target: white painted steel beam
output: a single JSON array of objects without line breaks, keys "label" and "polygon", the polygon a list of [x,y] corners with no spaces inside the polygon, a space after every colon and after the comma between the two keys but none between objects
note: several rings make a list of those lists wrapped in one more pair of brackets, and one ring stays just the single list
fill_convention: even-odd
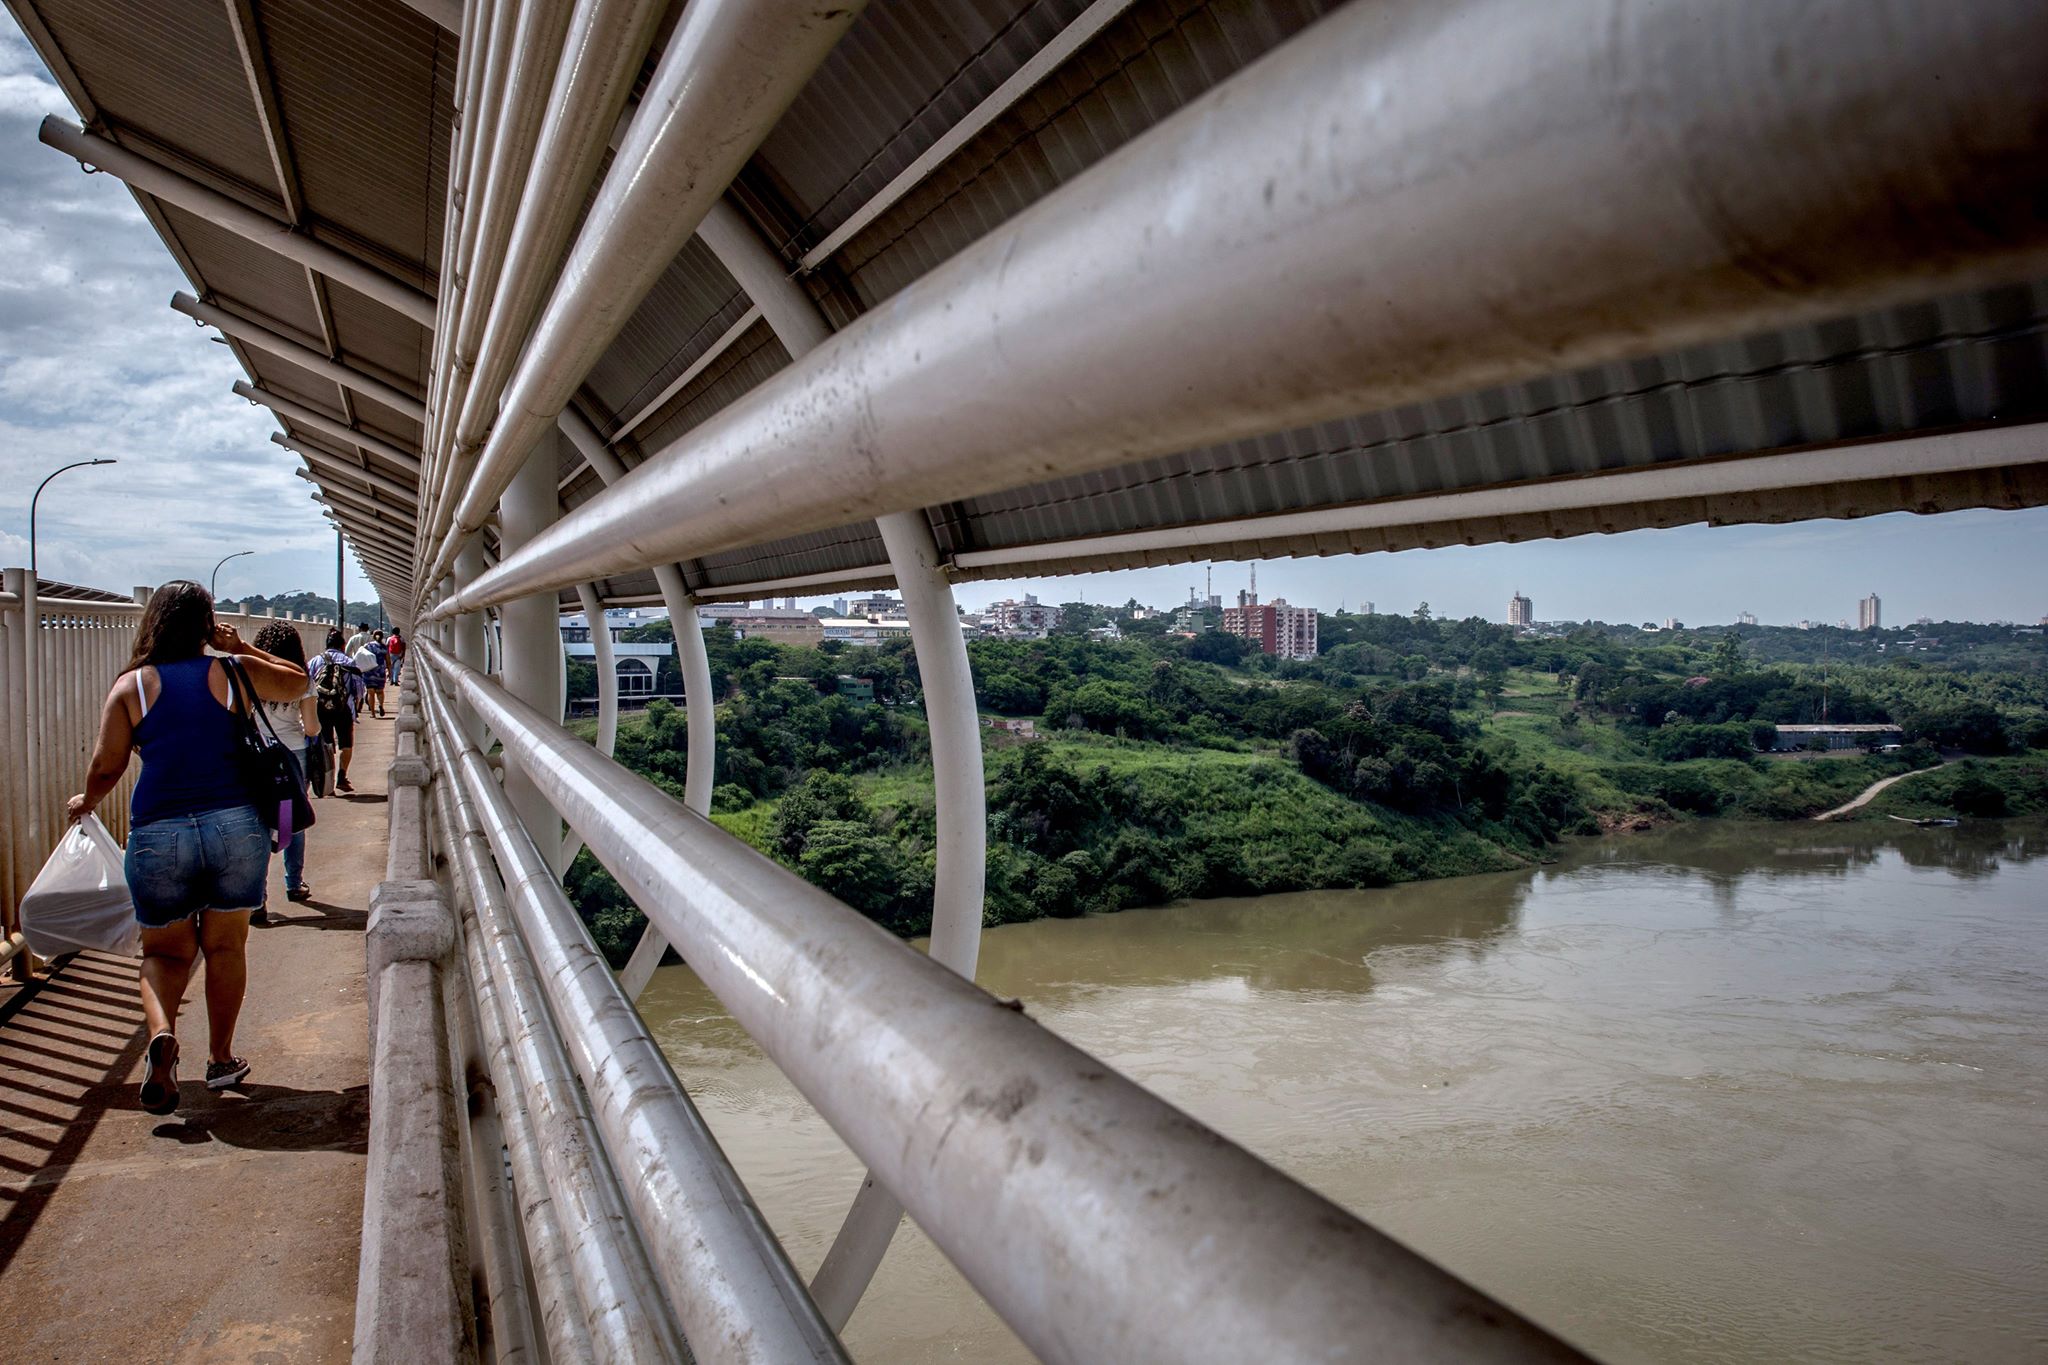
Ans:
[{"label": "white painted steel beam", "polygon": [[351,255],[293,230],[290,226],[81,128],[54,114],[44,118],[39,130],[39,140],[94,169],[109,173],[138,190],[188,211],[243,239],[266,248],[345,285],[429,328],[434,325],[435,306],[432,297]]},{"label": "white painted steel beam", "polygon": [[815,595],[817,590],[854,587],[895,582],[895,571],[892,565],[882,563],[841,570],[823,571],[774,579],[708,586],[702,591],[703,600],[744,600],[785,595]]},{"label": "white painted steel beam", "polygon": [[460,538],[474,534],[526,458],[668,264],[861,9],[861,0],[828,6],[811,0],[696,0],[686,7],[633,121],[506,388],[494,426],[454,511],[454,532],[442,539],[426,577],[444,573]]},{"label": "white painted steel beam", "polygon": [[676,802],[423,639],[428,662],[478,712],[627,890],[677,944],[701,979],[1007,1322],[1049,1363],[1115,1361],[1130,1365],[1357,1358],[1522,1361],[1581,1360],[1575,1351],[1199,1124]]},{"label": "white painted steel beam", "polygon": [[[973,980],[983,920],[987,818],[979,715],[956,607],[930,527],[921,512],[885,513],[877,523],[904,599],[924,690],[934,768],[937,846],[930,957]],[[793,360],[800,360],[829,338],[832,329],[813,299],[787,276],[782,263],[743,215],[722,198],[707,214],[699,234],[764,315]],[[828,1322],[843,1329],[875,1274],[901,1219],[902,1205],[884,1183],[870,1176],[863,1184],[811,1287]]]},{"label": "white painted steel beam", "polygon": [[[604,614],[604,605],[595,584],[582,584],[577,590],[585,621],[589,625],[597,698],[595,749],[608,758],[615,753],[619,708],[618,679],[611,635]],[[572,830],[566,835],[558,863],[566,874],[582,847],[581,838]],[[564,693],[565,708],[569,699],[565,676]],[[564,647],[564,668],[566,676],[567,651]]]},{"label": "white painted steel beam", "polygon": [[314,475],[301,471],[300,476],[327,495],[341,499],[352,505],[390,519],[409,530],[415,526],[415,509],[384,500],[375,494],[344,486],[338,483],[324,483]]},{"label": "white painted steel beam", "polygon": [[959,567],[975,569],[1152,552],[1197,551],[1218,545],[1592,509],[1685,499],[1713,499],[1866,480],[2001,469],[2048,462],[2048,422],[1870,442],[1768,455],[1649,465],[1634,469],[1385,500],[1361,504],[996,549],[959,551],[952,559]]},{"label": "white painted steel beam", "polygon": [[272,442],[299,455],[316,469],[341,473],[371,488],[388,493],[408,503],[417,505],[417,491],[415,486],[368,469],[342,455],[328,450],[311,442],[278,432],[271,435]]},{"label": "white painted steel beam", "polygon": [[323,490],[309,495],[312,500],[330,508],[339,516],[354,519],[355,523],[366,530],[381,530],[394,548],[402,549],[407,543],[411,526],[409,517],[401,519],[401,514],[392,509],[350,499],[344,492]]},{"label": "white painted steel beam", "polygon": [[233,392],[254,404],[269,407],[280,417],[303,425],[376,455],[411,473],[417,474],[420,468],[419,459],[382,439],[352,427],[330,416],[239,380],[232,387]]},{"label": "white painted steel beam", "polygon": [[805,1291],[802,1282],[631,1002],[622,991],[477,750],[461,734],[430,667],[422,690],[437,767],[457,785],[458,822],[486,833],[507,891],[508,908],[532,953],[536,979],[583,1083],[652,1262],[697,1360],[779,1364],[845,1361],[845,1353]]},{"label": "white painted steel beam", "polygon": [[[504,683],[515,697],[560,721],[563,710],[563,663],[556,594],[547,592],[505,603],[500,612],[500,635],[504,650]],[[501,545],[506,553],[529,541],[552,523],[560,510],[553,483],[553,459],[531,458],[506,490],[501,506]],[[508,755],[505,767],[505,788],[535,844],[558,859],[564,846],[560,819],[523,765]]]},{"label": "white painted steel beam", "polygon": [[[311,464],[307,468],[293,471],[297,476],[323,489],[337,491],[354,496],[371,505],[395,512],[411,520],[417,517],[416,501],[411,494],[388,487],[366,486],[362,481],[363,471],[321,464]],[[353,482],[338,482],[352,477]],[[387,486],[392,481],[382,480]]]},{"label": "white painted steel beam", "polygon": [[390,384],[363,373],[269,329],[203,302],[180,290],[171,300],[171,308],[238,340],[286,360],[382,404],[418,422],[425,419],[424,404]]},{"label": "white painted steel beam", "polygon": [[605,156],[607,135],[625,107],[667,6],[667,0],[598,0],[578,6],[551,91],[533,161],[507,247],[499,288],[489,302],[476,371],[449,434],[454,447],[472,449],[484,439],[529,331],[541,309]]},{"label": "white painted steel beam", "polygon": [[458,33],[462,30],[463,7],[462,0],[401,0],[402,4],[450,33]]},{"label": "white painted steel beam", "polygon": [[1130,6],[1131,0],[1095,0],[1033,56],[859,208],[848,219],[800,259],[801,270],[812,271],[907,194],[1105,28]]},{"label": "white painted steel beam", "polygon": [[761,319],[762,313],[759,304],[754,304],[735,323],[711,343],[691,364],[652,399],[624,421],[612,435],[613,442],[621,440],[660,411],[674,397],[694,381]]},{"label": "white painted steel beam", "polygon": [[612,574],[1234,439],[2048,270],[2048,154],[2037,134],[2048,118],[2048,19],[2033,0],[1900,8],[1883,24],[1848,25],[1822,0],[1783,3],[1762,26],[1748,9],[1673,8],[1650,0],[1486,1],[1451,8],[1402,2],[1343,7],[1020,214],[645,463],[463,592],[462,608]]}]

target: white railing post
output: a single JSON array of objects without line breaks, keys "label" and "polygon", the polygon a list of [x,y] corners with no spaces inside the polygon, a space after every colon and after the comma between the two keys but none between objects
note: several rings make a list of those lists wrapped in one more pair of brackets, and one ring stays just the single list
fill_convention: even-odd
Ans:
[{"label": "white railing post", "polygon": [[[523,701],[559,719],[562,707],[561,643],[556,595],[550,591],[504,604],[500,612],[505,686]],[[506,490],[501,503],[501,548],[506,554],[544,530],[558,515],[553,432],[549,431]],[[507,761],[505,787],[536,846],[559,853],[563,846],[561,820],[518,763]]]},{"label": "white railing post", "polygon": [[[23,590],[26,571],[17,567],[0,571],[0,802],[8,812],[25,812],[32,786],[26,765],[26,607]],[[27,951],[14,940],[20,929],[19,901],[33,877],[34,869],[25,819],[9,818],[0,827],[0,944],[6,945],[9,970],[17,981],[29,979],[31,965]]]},{"label": "white railing post", "polygon": [[43,768],[42,749],[46,720],[42,705],[41,626],[37,575],[32,570],[21,574],[19,592],[22,602],[23,727],[22,754],[27,783],[21,815],[33,864],[39,866],[49,850],[44,845],[42,830],[48,784]]},{"label": "white railing post", "polygon": [[[876,520],[906,608],[923,686],[933,759],[938,844],[930,956],[971,980],[975,971],[982,925],[986,869],[986,798],[978,712],[955,600],[928,523],[921,511],[886,513]],[[793,282],[784,266],[738,209],[722,198],[709,210],[699,231],[704,241],[762,312],[792,358],[797,361],[830,337],[830,326],[811,296]],[[844,1326],[877,1271],[902,1215],[902,1205],[871,1174],[866,1177],[811,1286],[823,1312],[836,1328]]]},{"label": "white railing post", "polygon": [[[695,601],[676,563],[655,564],[653,573],[670,618],[684,695],[687,740],[684,805],[699,814],[708,814],[716,775],[716,712],[707,651]],[[563,412],[561,426],[606,487],[625,476],[624,464],[573,407]],[[638,999],[667,950],[667,942],[651,918],[619,978],[628,998]]]}]

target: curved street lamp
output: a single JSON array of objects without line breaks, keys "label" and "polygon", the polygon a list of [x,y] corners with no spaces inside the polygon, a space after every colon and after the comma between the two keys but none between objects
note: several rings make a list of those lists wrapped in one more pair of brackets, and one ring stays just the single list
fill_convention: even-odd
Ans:
[{"label": "curved street lamp", "polygon": [[[27,773],[39,774],[41,766],[42,724],[38,658],[39,612],[37,601],[39,570],[37,547],[37,513],[40,494],[51,480],[70,469],[118,463],[116,459],[107,457],[69,463],[47,474],[32,493],[29,526],[30,566],[22,593],[25,628],[22,633],[24,674],[22,700],[28,723],[23,742]],[[42,856],[42,801],[31,801],[25,815],[31,848],[38,857]],[[17,980],[25,980],[30,956],[24,952],[15,956],[13,970]]]},{"label": "curved street lamp", "polygon": [[246,556],[255,554],[254,550],[245,550],[224,556],[214,567],[209,580],[209,596],[217,596],[216,586],[218,574],[222,566],[234,558]]},{"label": "curved street lamp", "polygon": [[71,469],[119,463],[116,458],[97,458],[89,460],[71,463],[54,470],[39,483],[31,499],[30,532],[30,579],[33,586],[38,571],[36,527],[37,504],[44,487],[58,475]]}]

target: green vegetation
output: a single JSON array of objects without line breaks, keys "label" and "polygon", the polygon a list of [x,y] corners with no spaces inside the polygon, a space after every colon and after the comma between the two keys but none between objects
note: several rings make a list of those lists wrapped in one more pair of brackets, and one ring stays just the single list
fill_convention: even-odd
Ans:
[{"label": "green vegetation", "polygon": [[[1793,820],[1842,804],[1878,779],[1939,763],[1942,750],[1995,755],[2048,747],[2048,650],[2034,650],[2031,669],[1983,669],[1968,652],[1941,662],[1762,663],[1755,630],[1651,633],[1590,625],[1553,638],[1521,637],[1482,620],[1443,621],[1415,615],[1324,617],[1322,655],[1311,661],[1276,661],[1217,631],[1176,638],[1160,620],[1126,621],[1122,642],[1090,641],[1078,626],[1041,641],[973,641],[969,651],[984,712],[1034,721],[1036,740],[985,731],[990,813],[987,923],[1090,913],[1190,897],[1374,885],[1513,867],[1541,859],[1562,836],[1711,815]],[[937,821],[916,659],[905,643],[860,650],[803,649],[743,639],[710,632],[719,737],[712,820],[899,934],[930,927]],[[1916,813],[2014,814],[2048,810],[2048,779],[2036,758],[1987,758],[1933,772],[1887,791],[1858,817]],[[620,761],[680,799],[689,743],[684,712],[662,700],[621,720]],[[585,853],[568,876],[570,891],[608,954],[621,961],[640,932],[640,917],[612,878]],[[1899,723],[1910,742],[1890,752],[1766,755],[1780,726],[1820,720]],[[841,695],[842,674],[873,682],[874,704]],[[1115,618],[1099,606],[1065,624]],[[1993,642],[2011,660],[2011,631]],[[666,623],[639,633],[667,639]]]}]

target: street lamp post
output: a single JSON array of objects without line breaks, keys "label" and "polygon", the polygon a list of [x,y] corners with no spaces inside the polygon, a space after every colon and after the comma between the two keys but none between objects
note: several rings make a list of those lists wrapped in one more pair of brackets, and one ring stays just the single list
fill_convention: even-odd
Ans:
[{"label": "street lamp post", "polygon": [[209,581],[209,596],[217,596],[217,578],[221,567],[234,558],[253,555],[253,550],[238,551],[223,557],[213,568]]},{"label": "street lamp post", "polygon": [[62,473],[71,469],[119,463],[115,458],[96,458],[91,460],[71,463],[54,470],[39,483],[31,499],[30,532],[30,577],[32,586],[38,571],[36,525],[37,507],[41,493],[50,481]]},{"label": "street lamp post", "polygon": [[[72,469],[117,463],[115,458],[99,458],[62,465],[43,478],[32,495],[29,525],[29,570],[23,588],[23,695],[25,726],[23,755],[32,793],[40,790],[42,725],[38,649],[39,633],[37,515],[41,492],[57,476]],[[42,856],[41,822],[45,806],[39,795],[27,803],[26,822],[31,848],[37,857]],[[16,956],[17,972],[28,968],[27,953]]]}]

